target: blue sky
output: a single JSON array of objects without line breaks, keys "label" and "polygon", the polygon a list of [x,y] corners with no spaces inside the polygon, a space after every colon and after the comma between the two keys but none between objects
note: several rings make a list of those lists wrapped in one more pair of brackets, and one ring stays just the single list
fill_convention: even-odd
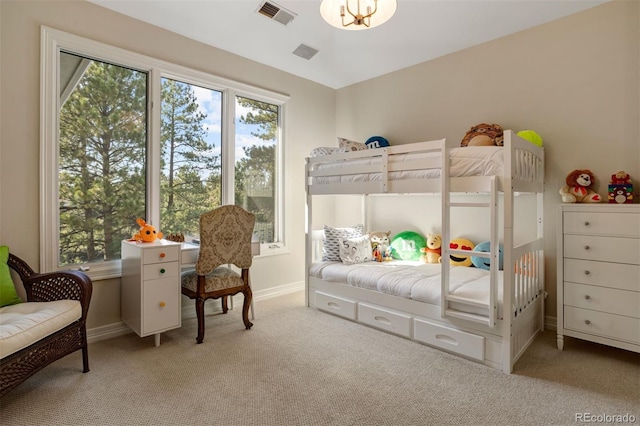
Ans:
[{"label": "blue sky", "polygon": [[[196,86],[192,86],[201,112],[205,114],[207,118],[204,120],[203,127],[206,133],[205,139],[209,143],[215,144],[214,154],[219,156],[221,141],[221,93],[216,91]],[[236,140],[235,157],[236,161],[245,157],[243,148],[255,145],[271,145],[252,135],[251,132],[257,130],[258,125],[248,125],[239,123],[240,115],[244,115],[251,110],[237,105],[235,121],[236,123]]]}]

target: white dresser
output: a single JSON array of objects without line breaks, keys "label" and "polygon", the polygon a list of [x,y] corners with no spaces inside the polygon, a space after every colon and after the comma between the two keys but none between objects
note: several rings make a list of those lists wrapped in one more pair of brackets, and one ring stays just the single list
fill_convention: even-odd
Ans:
[{"label": "white dresser", "polygon": [[129,326],[141,337],[155,334],[155,345],[160,346],[160,333],[181,326],[181,294],[180,271],[181,244],[165,240],[157,240],[152,243],[143,243],[126,241],[122,241],[122,288],[121,292],[122,300],[122,320]]},{"label": "white dresser", "polygon": [[615,204],[563,204],[560,209],[558,247],[557,297],[558,302],[557,349],[563,350],[564,335],[634,351],[640,353],[640,205],[634,204],[621,205]]}]

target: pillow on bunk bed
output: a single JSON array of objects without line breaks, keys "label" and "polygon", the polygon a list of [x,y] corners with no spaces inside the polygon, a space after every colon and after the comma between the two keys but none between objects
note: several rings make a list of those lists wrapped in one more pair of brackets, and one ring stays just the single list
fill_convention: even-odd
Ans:
[{"label": "pillow on bunk bed", "polygon": [[368,149],[368,146],[364,143],[359,142],[340,137],[337,138],[340,149],[341,148],[345,148],[349,151],[353,151],[364,150]]},{"label": "pillow on bunk bed", "polygon": [[421,255],[421,249],[426,247],[426,239],[419,233],[411,231],[404,231],[395,235],[391,240],[392,255],[394,259],[407,260],[419,260]]},{"label": "pillow on bunk bed", "polygon": [[339,246],[340,257],[344,265],[349,265],[371,261],[373,260],[371,248],[371,243],[368,235],[363,235],[365,236],[354,238],[341,238]]},{"label": "pillow on bunk bed", "polygon": [[313,157],[324,156],[339,153],[345,153],[350,151],[346,149],[338,147],[317,147],[312,150],[309,157]]},{"label": "pillow on bunk bed", "polygon": [[[322,261],[342,261],[340,254],[340,239],[350,239],[365,236],[364,229],[364,225],[360,224],[349,227],[338,228],[324,225],[324,233],[322,255]],[[371,250],[370,245],[369,247],[369,253]]]}]

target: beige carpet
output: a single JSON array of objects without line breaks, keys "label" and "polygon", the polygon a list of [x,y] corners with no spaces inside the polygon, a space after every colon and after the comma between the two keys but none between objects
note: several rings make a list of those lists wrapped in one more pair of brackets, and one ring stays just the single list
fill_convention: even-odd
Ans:
[{"label": "beige carpet", "polygon": [[0,400],[0,424],[5,425],[445,425],[575,425],[576,413],[596,415],[632,415],[640,425],[640,355],[569,338],[563,351],[556,350],[554,332],[543,333],[517,364],[512,376],[440,351],[305,307],[302,292],[257,302],[253,330],[243,330],[239,308],[226,315],[209,315],[204,344],[195,345],[196,320],[185,320],[182,328],[163,334],[161,347],[153,347],[153,336],[141,339],[132,334],[89,345],[91,372],[82,375],[79,351],[44,369]]}]

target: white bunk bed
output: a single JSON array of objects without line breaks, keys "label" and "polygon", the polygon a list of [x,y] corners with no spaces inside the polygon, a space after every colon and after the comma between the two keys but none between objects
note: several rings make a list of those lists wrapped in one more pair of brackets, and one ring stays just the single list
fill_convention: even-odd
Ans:
[{"label": "white bunk bed", "polygon": [[[544,150],[517,136],[513,131],[504,130],[504,147],[456,147],[445,139],[306,158],[307,219],[306,262],[306,302],[309,306],[475,360],[507,373],[511,372],[515,363],[543,327],[544,311],[544,284],[542,226],[542,204],[544,165]],[[464,267],[451,268],[447,260],[438,265],[418,265],[370,262],[355,265],[329,264],[321,262],[323,231],[313,229],[313,198],[317,195],[359,194],[365,196],[373,194],[423,194],[440,192],[442,219],[442,260],[457,254],[491,258],[490,270],[471,285],[468,291],[461,291],[459,268],[476,269]],[[449,249],[451,208],[481,207],[490,209],[490,223],[487,227],[491,247],[490,252],[462,251]],[[438,287],[419,290],[431,294],[432,298],[411,296],[409,292],[384,292],[380,283],[362,283],[358,277],[375,275],[361,268],[374,267],[384,274],[393,269],[393,274],[420,275],[415,281],[435,281]],[[519,245],[514,244],[514,204],[518,193],[535,193],[536,215],[535,238]],[[489,202],[455,202],[450,195],[457,193],[484,193]],[[504,270],[498,270],[498,247],[500,233],[503,241]],[[359,283],[349,283],[348,276]],[[439,293],[434,301],[433,291]]]}]

